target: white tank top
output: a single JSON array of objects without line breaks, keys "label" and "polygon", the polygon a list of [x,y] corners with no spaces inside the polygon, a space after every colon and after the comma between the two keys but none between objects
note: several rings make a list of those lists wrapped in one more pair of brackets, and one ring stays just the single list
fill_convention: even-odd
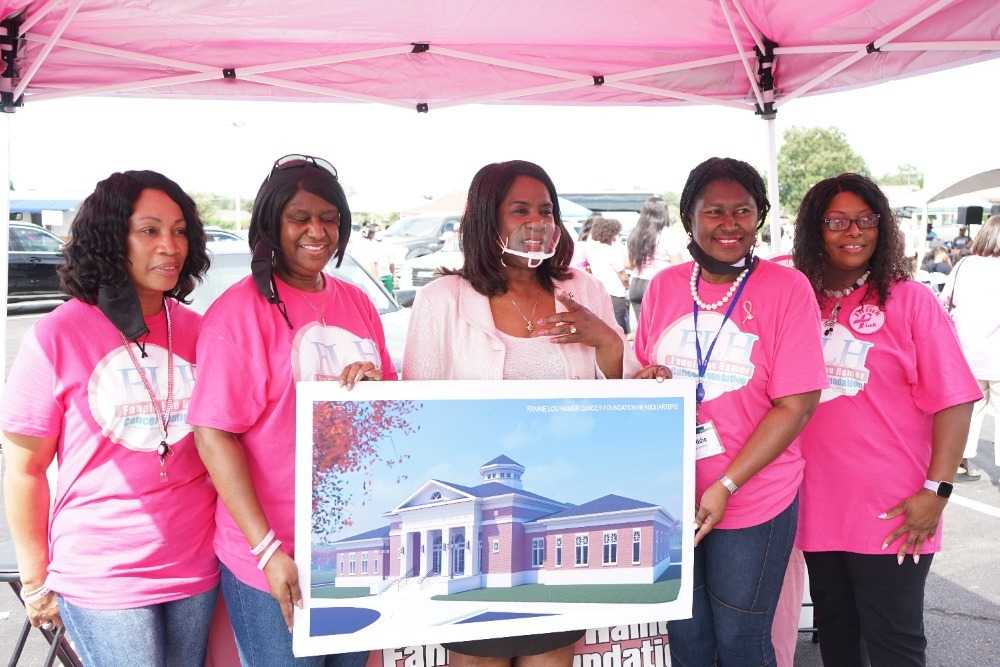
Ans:
[{"label": "white tank top", "polygon": [[506,347],[503,372],[503,379],[568,379],[568,374],[565,360],[557,345],[552,343],[546,338],[523,338],[512,336],[497,329],[498,334]]}]

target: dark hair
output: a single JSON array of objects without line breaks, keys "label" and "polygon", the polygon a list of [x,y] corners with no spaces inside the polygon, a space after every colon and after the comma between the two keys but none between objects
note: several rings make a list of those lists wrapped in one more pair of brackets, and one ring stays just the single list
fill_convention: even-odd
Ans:
[{"label": "dark hair", "polygon": [[595,222],[603,218],[600,214],[593,214],[585,220],[582,226],[577,240],[582,241],[588,240]]},{"label": "dark hair", "polygon": [[669,214],[663,198],[657,195],[647,198],[640,211],[636,225],[629,236],[627,244],[629,259],[632,265],[638,269],[651,260],[655,253],[657,237],[669,221]]},{"label": "dark hair", "polygon": [[878,235],[875,250],[869,262],[870,275],[867,282],[866,295],[875,294],[880,305],[884,305],[889,296],[893,283],[910,278],[910,270],[904,254],[904,241],[886,196],[872,180],[865,176],[854,173],[844,173],[837,176],[820,181],[806,193],[799,208],[795,226],[793,253],[794,264],[810,281],[818,297],[822,297],[822,283],[825,268],[829,260],[822,234],[823,219],[830,202],[839,193],[850,192],[858,196],[879,216]]},{"label": "dark hair", "polygon": [[1000,257],[1000,215],[992,215],[986,221],[976,235],[970,247],[971,253],[975,255],[986,256]]},{"label": "dark hair", "polygon": [[603,217],[596,220],[591,228],[590,238],[594,241],[605,244],[611,244],[614,239],[621,231],[622,225],[618,220]]},{"label": "dark hair", "polygon": [[308,162],[301,162],[284,168],[274,169],[258,190],[252,210],[248,238],[249,244],[252,250],[256,248],[258,241],[263,240],[270,244],[273,249],[275,259],[279,266],[284,262],[280,241],[282,214],[287,203],[301,190],[320,197],[337,208],[340,218],[338,229],[339,238],[335,255],[339,266],[343,259],[351,232],[351,215],[344,191],[336,177],[325,169]]},{"label": "dark hair", "polygon": [[680,217],[685,230],[690,232],[694,213],[695,204],[706,187],[714,181],[733,181],[742,186],[755,201],[758,215],[758,228],[762,225],[770,209],[765,183],[757,170],[748,163],[731,158],[712,157],[697,165],[690,173],[683,189],[680,201]]},{"label": "dark hair", "polygon": [[544,184],[552,201],[554,221],[560,230],[560,237],[553,257],[545,260],[535,271],[539,282],[548,291],[554,291],[554,280],[567,278],[570,274],[568,268],[573,252],[573,242],[561,220],[558,199],[554,184],[546,172],[535,163],[519,160],[488,164],[478,171],[471,183],[461,224],[461,245],[465,262],[461,269],[442,271],[448,275],[457,275],[469,281],[476,291],[486,296],[494,296],[506,293],[507,289],[500,249],[500,208],[517,176],[531,177]]},{"label": "dark hair", "polygon": [[194,202],[174,181],[157,172],[143,170],[114,173],[96,185],[95,190],[82,203],[70,227],[70,239],[63,248],[64,263],[58,270],[63,291],[87,304],[96,304],[100,286],[123,286],[130,283],[127,267],[127,240],[129,232],[129,219],[142,192],[147,189],[160,190],[179,206],[186,224],[185,233],[188,243],[188,251],[175,288],[165,295],[184,302],[209,267],[204,230]]}]

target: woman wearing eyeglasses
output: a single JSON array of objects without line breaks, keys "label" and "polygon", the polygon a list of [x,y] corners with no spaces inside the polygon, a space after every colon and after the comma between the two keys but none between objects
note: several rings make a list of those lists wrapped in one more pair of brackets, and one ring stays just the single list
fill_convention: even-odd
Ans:
[{"label": "woman wearing eyeglasses", "polygon": [[933,554],[941,548],[941,517],[965,443],[973,404],[982,395],[962,353],[951,322],[931,291],[909,278],[902,237],[886,197],[868,177],[844,174],[819,182],[806,193],[798,212],[793,254],[796,266],[809,279],[822,312],[824,357],[830,385],[802,436],[806,467],[801,493],[798,545],[805,553],[824,664],[850,667],[862,665],[862,638],[873,666],[924,666],[926,642],[923,626],[923,592]]},{"label": "woman wearing eyeglasses", "polygon": [[291,648],[292,607],[302,601],[294,558],[294,512],[295,382],[311,380],[336,380],[349,387],[359,380],[395,379],[396,374],[387,351],[379,314],[362,290],[323,272],[331,258],[343,259],[351,229],[350,210],[334,168],[323,159],[294,155],[279,159],[257,193],[251,217],[249,239],[253,252],[251,274],[222,294],[205,315],[199,346],[199,381],[187,418],[194,427],[198,450],[219,492],[215,548],[222,565],[222,588],[243,665],[361,665],[367,653],[294,660]]},{"label": "woman wearing eyeglasses", "polygon": [[647,365],[640,378],[666,373],[697,380],[696,496],[693,619],[669,622],[670,650],[673,663],[687,667],[707,666],[775,665],[771,628],[795,534],[798,489],[804,464],[799,450],[799,433],[809,418],[826,382],[818,333],[819,318],[807,281],[794,270],[753,256],[756,234],[769,209],[764,182],[750,164],[729,158],[711,158],[691,170],[680,200],[681,220],[691,239],[688,249],[695,261],[666,268],[652,279],[645,294],[635,344],[639,360]]},{"label": "woman wearing eyeglasses", "polygon": [[[60,274],[63,289],[73,298],[39,320],[25,336],[9,375],[0,411],[3,438],[5,507],[16,552],[26,613],[31,623],[49,631],[64,624],[84,664],[103,667],[131,665],[170,666],[202,663],[216,594],[219,568],[212,547],[215,494],[184,417],[195,380],[195,351],[201,317],[182,304],[209,265],[203,228],[193,201],[175,182],[153,171],[127,171],[110,175],[84,200],[72,224]],[[52,500],[45,470],[56,460],[58,477]]]}]

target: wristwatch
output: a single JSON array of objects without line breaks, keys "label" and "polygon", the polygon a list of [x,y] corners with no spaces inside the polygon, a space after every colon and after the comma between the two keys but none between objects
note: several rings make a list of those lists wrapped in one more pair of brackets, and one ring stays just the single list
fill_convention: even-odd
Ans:
[{"label": "wristwatch", "polygon": [[950,497],[953,489],[953,484],[946,481],[938,481],[926,480],[923,485],[923,488],[935,493],[940,497],[946,499]]}]

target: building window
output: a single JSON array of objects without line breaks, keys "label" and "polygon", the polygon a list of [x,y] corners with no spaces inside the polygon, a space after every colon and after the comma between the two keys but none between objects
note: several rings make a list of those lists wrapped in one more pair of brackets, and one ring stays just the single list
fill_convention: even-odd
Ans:
[{"label": "building window", "polygon": [[431,494],[430,499],[430,500],[434,501],[442,499],[442,495],[440,491],[436,491]]},{"label": "building window", "polygon": [[555,566],[559,568],[562,564],[562,547],[563,549],[562,537],[555,537]]},{"label": "building window", "polygon": [[497,539],[493,539],[491,545],[491,550],[493,554],[500,554],[500,541]]},{"label": "building window", "polygon": [[345,571],[345,563],[343,558],[342,556],[339,562],[339,573],[344,575]]},{"label": "building window", "polygon": [[603,534],[603,564],[617,564],[617,556],[618,536],[617,531],[605,531]]},{"label": "building window", "polygon": [[588,565],[589,561],[589,535],[577,535],[575,538],[575,565],[580,566]]},{"label": "building window", "polygon": [[541,567],[544,561],[544,538],[532,538],[531,548],[532,550],[532,567]]},{"label": "building window", "polygon": [[361,563],[361,573],[367,575],[368,573],[368,553],[362,555],[363,557]]},{"label": "building window", "polygon": [[635,529],[632,533],[632,563],[636,564],[640,563],[641,530]]},{"label": "building window", "polygon": [[379,562],[381,559],[381,554],[377,554],[373,559],[372,564],[373,573],[378,574],[379,572]]},{"label": "building window", "polygon": [[356,573],[356,554],[352,552],[349,556],[349,562],[348,573],[352,575]]}]

